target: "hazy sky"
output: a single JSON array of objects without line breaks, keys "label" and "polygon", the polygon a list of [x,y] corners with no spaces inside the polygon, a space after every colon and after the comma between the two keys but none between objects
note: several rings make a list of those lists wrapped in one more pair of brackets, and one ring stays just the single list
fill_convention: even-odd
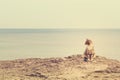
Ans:
[{"label": "hazy sky", "polygon": [[0,0],[0,28],[120,28],[120,0]]}]

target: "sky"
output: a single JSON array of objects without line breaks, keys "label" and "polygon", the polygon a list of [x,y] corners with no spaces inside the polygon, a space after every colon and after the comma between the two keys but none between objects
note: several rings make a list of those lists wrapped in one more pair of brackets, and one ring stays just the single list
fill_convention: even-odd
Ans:
[{"label": "sky", "polygon": [[0,28],[120,28],[120,0],[0,0]]}]

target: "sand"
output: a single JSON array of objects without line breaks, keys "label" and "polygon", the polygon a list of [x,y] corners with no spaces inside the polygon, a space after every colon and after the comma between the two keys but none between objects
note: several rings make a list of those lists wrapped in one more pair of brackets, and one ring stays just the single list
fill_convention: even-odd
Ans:
[{"label": "sand", "polygon": [[21,59],[6,61],[0,61],[0,80],[120,80],[120,61],[111,59],[108,59],[104,57],[98,56],[95,57],[93,61],[84,62],[83,59],[82,55],[73,55],[71,56],[70,56],[62,58],[35,58]]}]

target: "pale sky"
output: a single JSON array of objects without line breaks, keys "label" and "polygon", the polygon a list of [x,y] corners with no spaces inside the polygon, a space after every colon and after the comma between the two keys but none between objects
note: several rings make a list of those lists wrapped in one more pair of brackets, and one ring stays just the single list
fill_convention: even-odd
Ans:
[{"label": "pale sky", "polygon": [[120,0],[0,0],[0,28],[120,28]]}]

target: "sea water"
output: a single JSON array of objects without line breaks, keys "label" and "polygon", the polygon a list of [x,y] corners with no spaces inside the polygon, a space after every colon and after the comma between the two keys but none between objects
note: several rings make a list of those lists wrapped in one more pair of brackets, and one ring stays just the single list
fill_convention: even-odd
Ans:
[{"label": "sea water", "polygon": [[82,54],[83,54],[86,46],[84,45],[85,41],[87,38],[92,40],[94,44],[95,48],[95,52],[97,56],[98,55],[103,56],[108,58],[120,60],[120,29],[0,29],[0,60],[9,60],[14,59],[33,58],[42,58],[59,57],[63,57],[71,55]]}]

